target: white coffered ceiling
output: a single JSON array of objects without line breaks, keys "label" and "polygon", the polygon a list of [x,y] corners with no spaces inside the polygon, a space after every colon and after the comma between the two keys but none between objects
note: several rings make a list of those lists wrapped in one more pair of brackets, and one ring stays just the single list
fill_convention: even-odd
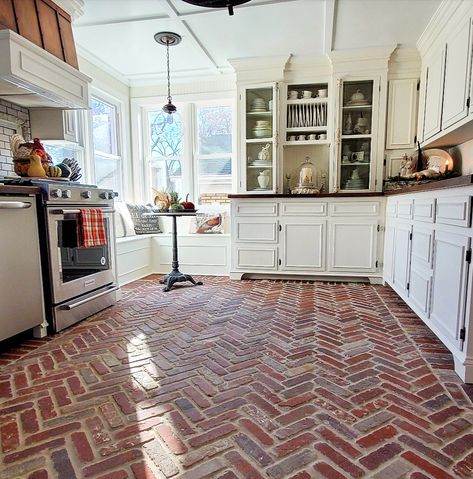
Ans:
[{"label": "white coffered ceiling", "polygon": [[296,56],[313,56],[332,50],[399,44],[405,46],[414,46],[417,40],[440,3],[440,0],[254,0],[235,8],[235,15],[230,17],[225,9],[215,9],[193,6],[180,0],[85,0],[85,14],[74,22],[74,32],[80,54],[132,84],[147,80],[162,80],[165,73],[165,48],[155,43],[153,36],[157,31],[169,30],[179,33],[183,38],[182,44],[171,48],[171,67],[174,77],[193,77],[232,71],[227,60],[231,58],[262,57],[292,54]]}]

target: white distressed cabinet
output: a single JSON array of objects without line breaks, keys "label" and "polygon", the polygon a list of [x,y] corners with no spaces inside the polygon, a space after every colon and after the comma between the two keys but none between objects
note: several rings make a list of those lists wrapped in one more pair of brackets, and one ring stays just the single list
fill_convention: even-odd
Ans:
[{"label": "white distressed cabinet", "polygon": [[387,199],[386,210],[386,237],[384,252],[384,279],[432,330],[453,354],[456,372],[466,382],[473,382],[473,333],[471,329],[473,322],[472,292],[473,280],[473,269],[470,264],[473,229],[471,225],[471,206],[473,195],[473,186],[454,188],[391,196]]},{"label": "white distressed cabinet", "polygon": [[419,82],[418,78],[409,78],[407,79],[394,79],[389,81],[388,96],[388,109],[386,139],[386,150],[415,148],[418,101],[418,92]]},{"label": "white distressed cabinet", "polygon": [[380,258],[382,257],[382,226],[384,214],[384,200],[381,196],[351,199],[331,197],[319,198],[300,198],[296,196],[289,198],[258,199],[232,198],[232,264],[231,277],[240,278],[245,274],[267,273],[337,277],[350,277],[367,278],[373,282],[379,282],[381,278]]},{"label": "white distressed cabinet", "polygon": [[468,115],[468,103],[470,80],[472,49],[471,34],[471,21],[469,17],[447,38],[446,49],[445,74],[442,122],[442,129],[446,129],[464,118]]}]

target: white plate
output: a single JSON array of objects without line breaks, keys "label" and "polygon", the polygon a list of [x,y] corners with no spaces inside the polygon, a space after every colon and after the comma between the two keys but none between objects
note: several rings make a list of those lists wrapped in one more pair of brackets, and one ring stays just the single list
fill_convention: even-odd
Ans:
[{"label": "white plate", "polygon": [[427,167],[430,169],[436,169],[441,173],[445,173],[446,169],[446,163],[448,159],[449,165],[449,170],[453,170],[453,160],[451,156],[447,151],[439,149],[428,149],[422,151],[422,155],[427,161]]},{"label": "white plate", "polygon": [[363,106],[370,105],[370,102],[367,100],[361,100],[357,101],[351,100],[347,102],[348,107],[349,106]]}]

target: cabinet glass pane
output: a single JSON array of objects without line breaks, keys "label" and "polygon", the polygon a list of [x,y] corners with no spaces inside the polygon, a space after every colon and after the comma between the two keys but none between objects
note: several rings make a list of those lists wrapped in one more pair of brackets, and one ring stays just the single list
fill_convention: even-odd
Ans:
[{"label": "cabinet glass pane", "polygon": [[272,143],[256,142],[258,143],[247,143],[246,175],[248,191],[254,191],[273,190],[273,164],[272,159],[273,151],[273,147]]},{"label": "cabinet glass pane", "polygon": [[347,81],[343,83],[342,98],[341,125],[340,174],[340,190],[364,190],[370,188],[370,183],[372,159],[372,127],[373,89],[374,81]]},{"label": "cabinet glass pane", "polygon": [[246,89],[246,139],[252,139],[271,138],[273,134],[273,113],[272,109],[273,103],[273,87],[266,87],[268,88]]}]

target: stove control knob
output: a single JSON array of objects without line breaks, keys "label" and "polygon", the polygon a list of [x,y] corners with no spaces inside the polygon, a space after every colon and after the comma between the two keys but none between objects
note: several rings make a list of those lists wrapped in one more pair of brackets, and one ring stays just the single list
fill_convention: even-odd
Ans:
[{"label": "stove control knob", "polygon": [[101,192],[99,195],[100,198],[103,199],[107,199],[107,192]]},{"label": "stove control knob", "polygon": [[64,190],[62,193],[62,198],[70,198],[72,197],[72,193],[71,190]]},{"label": "stove control knob", "polygon": [[87,190],[88,191],[84,191],[81,193],[81,197],[85,199],[89,199],[93,196],[92,195],[91,191]]},{"label": "stove control knob", "polygon": [[115,196],[116,195],[112,192],[110,192],[107,194],[107,198],[110,200],[113,200]]},{"label": "stove control knob", "polygon": [[52,189],[50,195],[54,198],[60,198],[62,195],[62,190],[60,189]]}]

